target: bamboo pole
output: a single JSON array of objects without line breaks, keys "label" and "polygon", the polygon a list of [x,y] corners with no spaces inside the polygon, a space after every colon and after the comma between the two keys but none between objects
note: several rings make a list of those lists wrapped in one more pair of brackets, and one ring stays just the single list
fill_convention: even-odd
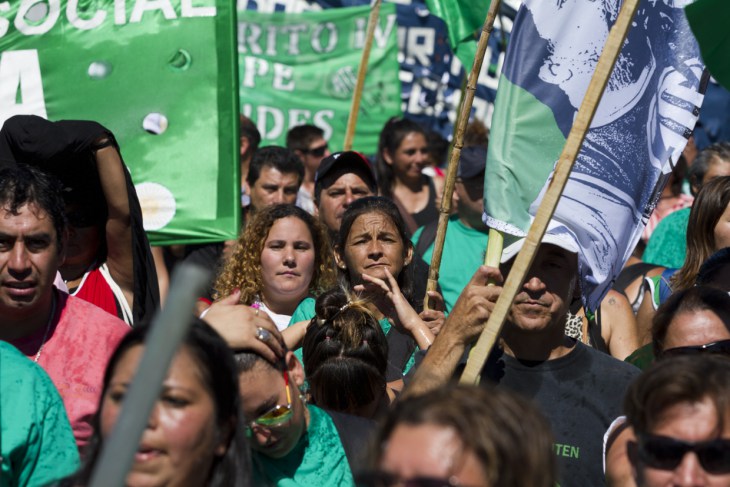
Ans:
[{"label": "bamboo pole", "polygon": [[489,38],[493,29],[493,24],[500,5],[500,0],[492,0],[482,30],[473,64],[468,79],[454,132],[454,140],[446,172],[444,189],[439,212],[439,219],[432,254],[427,285],[427,290],[424,300],[424,309],[430,309],[428,292],[437,290],[437,286],[442,255],[451,208],[452,198],[463,141],[464,135],[474,99],[478,77],[481,69]]},{"label": "bamboo pole", "polygon": [[108,441],[103,446],[89,483],[89,487],[113,487],[125,485],[125,480],[134,460],[134,456],[147,423],[172,360],[192,321],[192,305],[198,292],[209,278],[209,271],[190,264],[182,264],[172,275],[172,284],[165,308],[156,315],[145,343],[145,349],[116,424]]},{"label": "bamboo pole", "polygon": [[511,305],[529,269],[567,181],[574,162],[579,152],[586,133],[590,125],[627,34],[638,5],[638,0],[626,0],[622,6],[617,19],[610,32],[607,40],[558,162],[551,182],[538,209],[523,246],[518,254],[487,324],[470,355],[461,378],[461,383],[478,383],[482,368],[496,341]]},{"label": "bamboo pole", "polygon": [[375,31],[378,22],[380,7],[383,0],[374,0],[368,20],[365,43],[362,54],[360,64],[358,68],[358,74],[352,100],[343,147],[344,152],[352,149],[354,134],[358,116],[363,88],[368,66],[369,58]]}]

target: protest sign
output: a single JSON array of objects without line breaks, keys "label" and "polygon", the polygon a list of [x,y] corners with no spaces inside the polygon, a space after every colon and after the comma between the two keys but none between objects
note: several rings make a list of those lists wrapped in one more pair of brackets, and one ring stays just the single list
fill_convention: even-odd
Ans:
[{"label": "protest sign", "polygon": [[98,0],[92,3],[75,0],[22,0],[0,4],[0,123],[15,114],[35,114],[52,120],[85,119],[100,122],[114,132],[136,185],[151,241],[157,244],[201,242],[233,238],[238,232],[240,207],[237,118],[238,106],[235,60],[235,11],[230,3],[211,0]]},{"label": "protest sign", "polygon": [[[571,241],[580,251],[581,287],[588,309],[595,310],[635,246],[673,165],[679,157],[696,121],[706,80],[697,45],[680,6],[642,0],[635,18],[554,215],[555,223],[547,232]],[[485,178],[485,206],[488,226],[513,235],[525,235],[552,177],[552,172],[589,83],[598,58],[619,7],[606,11],[603,2],[564,2],[559,4],[527,0],[518,14],[510,42],[497,98]]]},{"label": "protest sign", "polygon": [[[310,123],[322,128],[334,151],[342,147],[361,55],[364,45],[369,7],[354,7],[296,14],[273,13],[269,14],[251,11],[239,11],[238,40],[241,112],[256,122],[264,145],[285,145],[286,132],[293,126]],[[398,76],[395,5],[385,3],[381,10],[368,65],[353,149],[368,153],[376,151],[378,134],[389,117],[400,115],[400,84]]]},{"label": "protest sign", "polygon": [[[405,116],[447,138],[451,137],[461,96],[461,87],[466,75],[461,62],[452,52],[449,42],[447,25],[443,20],[429,11],[424,0],[397,0],[396,5],[396,15],[402,110]],[[498,82],[509,36],[519,0],[503,0],[492,33],[478,81],[473,107],[473,116],[489,125]],[[239,17],[246,11],[257,11],[263,13],[297,13],[369,5],[371,0],[238,0]],[[461,47],[470,48],[465,42]],[[473,48],[477,48],[475,39]]]}]

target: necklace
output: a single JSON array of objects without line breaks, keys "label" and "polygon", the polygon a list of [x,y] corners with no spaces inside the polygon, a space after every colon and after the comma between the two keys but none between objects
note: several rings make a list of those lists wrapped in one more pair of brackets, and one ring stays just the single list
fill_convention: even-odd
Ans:
[{"label": "necklace", "polygon": [[55,306],[56,302],[55,297],[55,293],[52,297],[52,304],[51,311],[45,330],[42,340],[36,355],[35,354],[34,362],[37,363],[40,357],[48,336],[55,313]]}]

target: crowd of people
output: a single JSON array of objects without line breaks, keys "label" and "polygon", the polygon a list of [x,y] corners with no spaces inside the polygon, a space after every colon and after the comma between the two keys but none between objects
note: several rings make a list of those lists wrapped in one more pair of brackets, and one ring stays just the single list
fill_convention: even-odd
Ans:
[{"label": "crowd of people", "polygon": [[152,314],[165,304],[169,267],[186,262],[215,271],[190,313],[188,331],[167,372],[123,483],[129,487],[199,486],[393,486],[586,487],[730,486],[730,143],[718,143],[684,157],[641,244],[597,310],[583,308],[576,245],[548,235],[543,239],[510,308],[497,345],[487,359],[477,386],[456,383],[503,290],[502,285],[526,240],[520,239],[504,247],[498,268],[483,265],[489,230],[482,219],[488,132],[478,121],[469,125],[459,164],[436,291],[425,291],[443,195],[443,146],[414,121],[395,117],[383,127],[377,151],[371,158],[355,151],[332,152],[322,130],[310,124],[292,128],[283,147],[263,147],[254,123],[241,116],[241,231],[238,239],[172,250],[149,247],[135,190],[112,132],[93,122],[49,122],[29,115],[9,118],[0,133],[0,486],[88,486],[124,408],[124,400],[146,352]]}]

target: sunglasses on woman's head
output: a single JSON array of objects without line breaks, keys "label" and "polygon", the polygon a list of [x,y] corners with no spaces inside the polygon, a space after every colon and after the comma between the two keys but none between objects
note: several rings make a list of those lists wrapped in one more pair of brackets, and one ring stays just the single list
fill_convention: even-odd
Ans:
[{"label": "sunglasses on woman's head", "polygon": [[283,374],[287,400],[287,405],[277,405],[267,411],[249,423],[247,429],[247,436],[252,436],[254,427],[274,428],[279,427],[290,421],[293,415],[293,408],[290,391],[288,374],[285,370]]},{"label": "sunglasses on woman's head", "polygon": [[669,437],[646,435],[639,438],[638,449],[639,460],[649,467],[661,470],[673,470],[679,466],[687,453],[694,452],[697,456],[701,465],[706,472],[717,475],[730,473],[730,439],[720,438],[702,442],[686,442]]},{"label": "sunglasses on woman's head", "polygon": [[671,348],[663,351],[661,355],[664,357],[686,355],[693,355],[703,353],[717,353],[719,354],[730,355],[730,339],[727,339],[706,344],[693,346],[686,346]]}]

